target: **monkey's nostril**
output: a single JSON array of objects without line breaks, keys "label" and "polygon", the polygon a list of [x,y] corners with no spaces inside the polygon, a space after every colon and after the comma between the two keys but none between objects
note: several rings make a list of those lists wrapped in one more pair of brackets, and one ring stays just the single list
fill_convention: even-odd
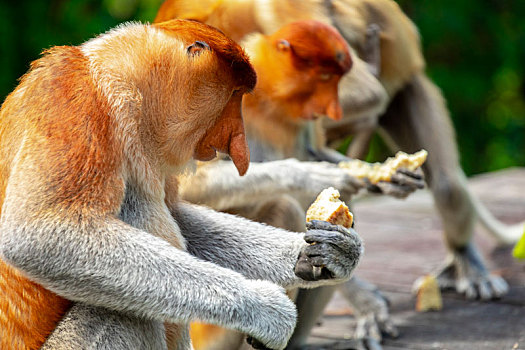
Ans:
[{"label": "monkey's nostril", "polygon": [[187,47],[187,53],[189,54],[193,54],[200,53],[200,51],[205,50],[211,50],[210,46],[205,42],[203,41],[195,41],[195,42]]}]

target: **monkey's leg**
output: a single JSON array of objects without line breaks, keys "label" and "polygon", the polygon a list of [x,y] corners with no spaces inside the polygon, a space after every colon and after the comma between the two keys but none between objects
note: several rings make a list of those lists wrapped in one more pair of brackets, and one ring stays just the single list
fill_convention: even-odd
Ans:
[{"label": "monkey's leg", "polygon": [[306,228],[305,224],[306,220],[305,216],[305,212],[297,201],[292,197],[288,195],[282,195],[259,206],[257,214],[255,218],[256,221],[295,232],[304,232]]},{"label": "monkey's leg", "polygon": [[346,152],[347,156],[353,159],[364,159],[369,149],[371,140],[375,131],[374,127],[369,129],[363,130],[359,132],[355,135]]},{"label": "monkey's leg", "polygon": [[338,286],[334,285],[335,286],[325,286],[313,289],[300,289],[296,299],[296,303],[298,314],[298,321],[294,332],[288,344],[287,349],[299,349],[306,344],[306,340],[310,334],[311,330],[315,325]]},{"label": "monkey's leg", "polygon": [[446,242],[449,249],[449,255],[445,267],[437,273],[439,283],[442,288],[454,287],[458,293],[463,293],[469,298],[491,299],[506,294],[508,287],[503,279],[488,272],[481,257],[471,241],[475,212],[459,163],[453,128],[442,96],[437,87],[424,75],[418,75],[394,98],[386,113],[380,120],[380,124],[386,133],[385,138],[388,143],[407,152],[414,152],[424,148],[429,152],[428,158],[423,167],[427,183],[433,194],[436,207],[442,218]]},{"label": "monkey's leg", "polygon": [[85,350],[101,349],[124,350],[146,349],[148,350],[167,349],[165,329],[162,323],[143,319],[136,317],[81,303],[75,303],[42,347],[43,350],[68,350],[72,349]]},{"label": "monkey's leg", "polygon": [[375,341],[377,344],[381,341],[383,333],[392,337],[398,337],[398,331],[390,319],[388,307],[388,301],[381,293],[377,287],[354,276],[351,280],[340,285],[339,290],[351,306],[353,310],[354,315],[357,320],[357,325],[354,336],[357,339],[361,339],[367,342],[371,342]]}]

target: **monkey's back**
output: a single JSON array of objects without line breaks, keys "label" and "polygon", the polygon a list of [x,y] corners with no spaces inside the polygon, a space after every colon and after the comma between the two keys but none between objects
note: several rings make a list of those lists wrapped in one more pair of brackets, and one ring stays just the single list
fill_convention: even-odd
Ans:
[{"label": "monkey's back", "polygon": [[[52,137],[52,133],[60,134],[62,127],[61,123],[70,123],[66,116],[56,114],[57,110],[65,108],[61,104],[70,97],[63,94],[93,93],[86,64],[86,60],[77,47],[57,47],[52,49],[41,58],[31,64],[31,69],[21,80],[20,84],[6,99],[0,112],[0,217],[12,168],[15,164],[24,143],[40,138],[46,139]],[[22,272],[0,259],[0,342],[0,349],[39,349],[70,306],[71,302],[59,296],[27,278]],[[81,77],[80,84],[74,84],[71,80],[77,80]],[[77,111],[68,111],[75,115]],[[32,195],[30,192],[22,195]]]}]

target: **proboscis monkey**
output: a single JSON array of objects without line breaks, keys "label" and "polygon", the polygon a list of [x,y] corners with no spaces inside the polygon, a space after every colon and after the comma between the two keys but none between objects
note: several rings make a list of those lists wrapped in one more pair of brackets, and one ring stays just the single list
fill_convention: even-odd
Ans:
[{"label": "proboscis monkey", "polygon": [[[251,32],[272,33],[285,24],[304,19],[313,19],[330,24],[337,28],[352,48],[353,69],[341,79],[340,96],[344,117],[339,123],[325,118],[328,142],[353,133],[357,142],[349,147],[349,156],[362,156],[367,149],[371,134],[377,129],[392,149],[413,152],[425,147],[429,152],[429,156],[423,168],[427,182],[434,196],[436,206],[443,220],[446,243],[449,253],[444,266],[435,273],[441,286],[446,289],[450,287],[470,298],[490,299],[505,294],[508,288],[502,278],[490,274],[471,240],[474,224],[477,218],[502,243],[513,242],[520,237],[522,225],[506,226],[496,220],[476,198],[472,196],[465,184],[465,177],[460,167],[454,133],[445,102],[439,89],[429,80],[424,71],[425,64],[420,45],[419,35],[415,26],[393,0],[234,0],[224,1],[208,0],[197,2],[182,0],[167,0],[160,9],[156,19],[180,17],[195,19],[218,27],[235,40],[241,39]],[[370,32],[378,31],[379,51],[370,50]],[[359,69],[369,68],[367,72]]]},{"label": "proboscis monkey", "polygon": [[[336,187],[341,184],[337,171],[322,163],[315,163],[316,155],[310,153],[306,146],[316,138],[312,133],[322,132],[320,123],[313,124],[313,120],[324,115],[336,120],[342,118],[338,95],[338,82],[352,65],[347,44],[339,33],[332,27],[317,21],[298,21],[285,26],[271,35],[253,34],[242,42],[251,59],[258,76],[258,82],[253,92],[245,97],[243,107],[248,140],[254,161],[275,165],[281,164],[283,176],[290,178],[288,182],[305,189],[301,194],[288,191],[274,193],[266,198],[254,193],[243,193],[247,197],[243,205],[235,205],[238,201],[226,195],[222,203],[211,203],[216,206],[257,221],[295,231],[305,230],[305,210],[315,197],[308,189],[323,170],[325,182],[334,181]],[[233,349],[242,343],[242,334],[221,330],[209,326],[192,325],[192,335],[197,349]],[[209,177],[215,184],[224,186],[226,176],[231,175],[216,164],[204,165],[199,168],[196,178],[191,178],[181,184],[182,196],[198,203],[203,196],[202,184],[208,182],[202,177]],[[381,189],[388,185],[392,194],[405,195],[422,185],[422,179],[415,174],[400,173],[394,175],[395,180],[390,183],[380,184]],[[311,321],[300,318],[298,330],[302,339],[308,332]],[[359,188],[357,179],[349,179],[344,192],[351,192],[349,187],[353,185],[356,192]],[[211,199],[204,203],[209,204],[215,200],[212,192],[203,194]],[[313,300],[302,307],[317,310]],[[286,157],[294,157],[304,162],[281,160]],[[308,174],[310,179],[304,178],[302,173]],[[233,194],[238,197],[237,190],[232,190]],[[295,338],[290,346],[295,346]],[[331,295],[332,289],[325,292]],[[253,167],[261,165],[254,162]],[[248,173],[247,178],[253,177]]]},{"label": "proboscis monkey", "polygon": [[[177,20],[155,25],[125,24],[77,47],[65,46],[49,49],[31,68],[3,104],[0,113],[0,349],[166,349],[191,349],[186,324],[197,319],[246,333],[268,348],[283,349],[296,324],[296,310],[281,288],[311,287],[347,281],[361,254],[361,242],[353,230],[313,225],[306,233],[289,232],[179,201],[176,188],[178,175],[192,159],[211,160],[218,151],[228,154],[242,176],[250,163],[241,112],[242,96],[253,88],[257,77],[242,48],[214,28],[194,21]],[[313,265],[325,267],[322,276],[313,276]]]}]

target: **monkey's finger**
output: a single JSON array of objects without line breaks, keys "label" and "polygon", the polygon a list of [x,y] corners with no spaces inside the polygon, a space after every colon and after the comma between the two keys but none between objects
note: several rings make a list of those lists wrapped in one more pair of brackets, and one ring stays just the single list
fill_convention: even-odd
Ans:
[{"label": "monkey's finger", "polygon": [[347,235],[356,234],[355,231],[351,231],[343,226],[339,225],[335,225],[329,222],[320,220],[314,220],[307,222],[306,225],[307,230],[315,230],[336,231]]},{"label": "monkey's finger", "polygon": [[296,264],[294,270],[295,275],[302,279],[306,281],[316,281],[317,279],[314,273],[314,269],[310,262],[310,259],[303,253],[302,252]]},{"label": "monkey's finger", "polygon": [[[304,236],[304,240],[308,243],[318,243],[316,244],[326,243],[330,244],[336,247],[343,246],[353,242],[352,236],[347,234],[342,234],[336,231],[314,230],[307,230]],[[308,246],[307,249],[312,247],[314,246]],[[349,237],[351,241],[348,242]]]},{"label": "monkey's finger", "polygon": [[398,171],[392,175],[391,178],[391,182],[397,184],[404,185],[412,187],[421,189],[424,188],[425,183],[422,177],[419,178],[414,176],[416,176],[416,173],[412,177],[409,173],[405,172]]},{"label": "monkey's finger", "polygon": [[424,178],[424,174],[421,168],[418,168],[413,171],[409,170],[405,168],[401,168],[396,171],[396,173],[398,173],[403,174],[409,177],[419,180],[423,180]]},{"label": "monkey's finger", "polygon": [[326,279],[333,279],[334,277],[331,271],[322,265],[318,266],[313,266],[311,263],[311,259],[304,257],[305,258],[300,258],[296,264],[294,271],[297,276],[302,279],[306,281],[316,281]]},{"label": "monkey's finger", "polygon": [[382,348],[379,342],[375,339],[371,337],[366,337],[368,338],[364,339],[365,345],[367,350],[382,350]]},{"label": "monkey's finger", "polygon": [[381,193],[392,196],[396,198],[405,198],[411,193],[414,191],[414,188],[410,186],[404,185],[400,185],[388,182],[379,182],[375,185],[381,190]]},{"label": "monkey's finger", "polygon": [[389,336],[387,337],[395,338],[399,337],[399,332],[397,328],[393,323],[390,319],[383,321],[378,321],[380,330],[381,330],[382,335]]},{"label": "monkey's finger", "polygon": [[489,284],[488,281],[483,280],[479,282],[478,287],[479,297],[480,299],[485,301],[493,299],[492,298],[492,292]]},{"label": "monkey's finger", "polygon": [[508,285],[503,278],[502,278],[498,276],[490,276],[489,281],[491,288],[493,292],[493,297],[495,298],[499,298],[508,292]]},{"label": "monkey's finger", "polygon": [[366,186],[366,184],[365,180],[351,175],[347,173],[345,173],[345,181],[348,185],[349,184],[356,189],[358,189],[362,188]]}]

